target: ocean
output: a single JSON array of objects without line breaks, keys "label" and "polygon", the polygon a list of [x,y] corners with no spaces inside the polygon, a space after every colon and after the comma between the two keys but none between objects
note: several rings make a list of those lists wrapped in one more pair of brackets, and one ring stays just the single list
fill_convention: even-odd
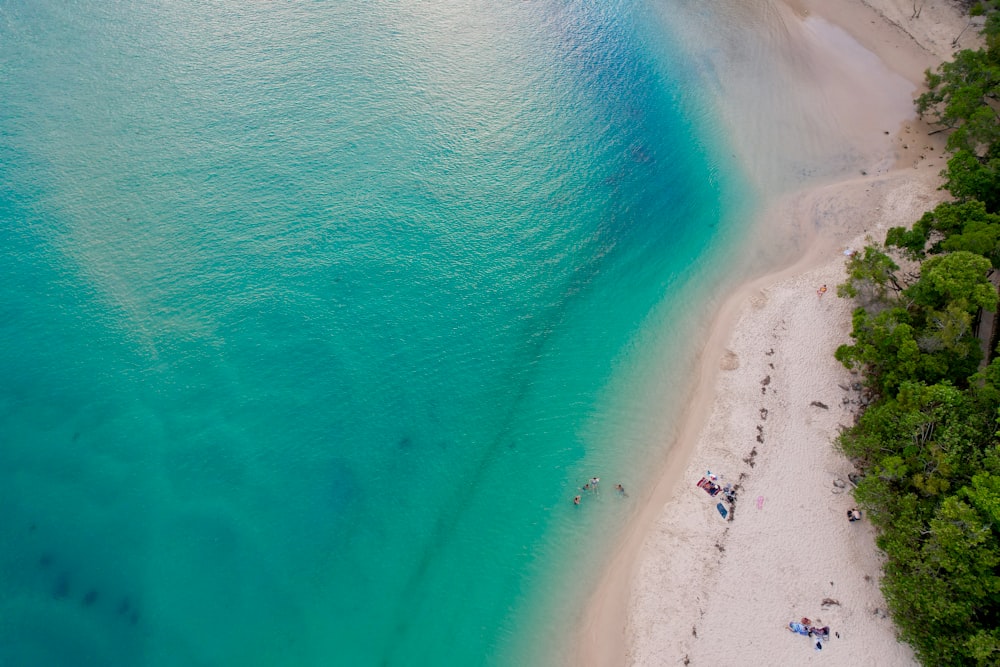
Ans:
[{"label": "ocean", "polygon": [[[710,71],[665,23],[663,4],[638,0],[231,2],[102,0],[0,0],[0,248],[3,276],[0,327],[0,666],[545,664],[569,634],[614,535],[652,480],[675,425],[705,306],[746,233],[758,193],[730,153]],[[579,490],[592,475],[601,478],[598,494]]]}]

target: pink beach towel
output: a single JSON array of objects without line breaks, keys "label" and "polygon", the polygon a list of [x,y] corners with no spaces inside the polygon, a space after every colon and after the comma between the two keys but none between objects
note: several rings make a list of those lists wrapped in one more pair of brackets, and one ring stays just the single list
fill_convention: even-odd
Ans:
[{"label": "pink beach towel", "polygon": [[757,509],[760,510],[762,509],[764,502],[764,497],[762,496],[758,496],[756,500]]}]

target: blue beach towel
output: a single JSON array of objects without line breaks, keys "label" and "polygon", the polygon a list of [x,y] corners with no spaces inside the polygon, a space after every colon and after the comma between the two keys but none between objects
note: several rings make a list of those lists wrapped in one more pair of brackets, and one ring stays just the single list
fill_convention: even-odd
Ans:
[{"label": "blue beach towel", "polygon": [[808,636],[808,630],[805,626],[800,623],[796,622],[789,622],[789,628],[796,633],[803,635]]}]

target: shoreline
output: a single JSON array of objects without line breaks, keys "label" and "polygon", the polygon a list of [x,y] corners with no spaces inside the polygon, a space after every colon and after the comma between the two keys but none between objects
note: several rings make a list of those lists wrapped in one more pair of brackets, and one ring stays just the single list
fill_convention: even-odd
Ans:
[{"label": "shoreline", "polygon": [[[894,165],[885,171],[806,188],[772,204],[765,215],[778,215],[788,226],[822,224],[793,263],[734,289],[710,320],[709,335],[698,356],[691,398],[655,486],[644,494],[640,508],[623,529],[580,622],[569,660],[597,665],[700,664],[721,658],[765,659],[772,664],[807,663],[818,657],[805,638],[790,636],[784,625],[805,615],[823,621],[844,637],[830,640],[820,656],[837,664],[914,664],[910,647],[898,643],[879,591],[880,561],[870,524],[847,525],[841,506],[852,499],[831,482],[847,479],[851,464],[831,446],[839,426],[851,423],[858,398],[849,373],[832,357],[836,346],[849,339],[851,303],[836,297],[835,285],[843,281],[843,246],[862,247],[867,234],[880,241],[889,226],[908,225],[946,196],[937,191],[944,137],[930,137],[913,112],[892,137]],[[845,31],[889,67],[919,89],[924,71],[951,55],[951,42],[967,21],[954,7],[927,7],[919,19],[908,17],[912,7],[896,0],[802,0],[785,4],[803,25],[814,14]],[[742,486],[733,522],[722,522],[711,499],[693,484],[706,469],[721,470],[725,481]],[[974,47],[976,31],[972,28],[956,48]],[[829,286],[828,294],[817,297],[817,285]]]}]

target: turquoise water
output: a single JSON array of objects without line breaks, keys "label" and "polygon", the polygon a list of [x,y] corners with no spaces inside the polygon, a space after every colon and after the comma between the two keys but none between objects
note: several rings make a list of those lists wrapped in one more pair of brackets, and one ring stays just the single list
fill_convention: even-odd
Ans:
[{"label": "turquoise water", "polygon": [[590,474],[639,484],[644,474],[635,462],[662,423],[655,396],[619,391],[663,358],[690,278],[737,236],[731,223],[740,179],[718,163],[713,127],[690,68],[640,0],[592,2],[136,2],[120,0],[0,0],[0,245],[3,273],[0,331],[0,587],[0,665],[326,665],[517,664],[563,633],[565,620],[587,589],[566,563],[587,561],[583,530],[611,530],[630,510],[607,489],[575,509],[570,500]]}]

